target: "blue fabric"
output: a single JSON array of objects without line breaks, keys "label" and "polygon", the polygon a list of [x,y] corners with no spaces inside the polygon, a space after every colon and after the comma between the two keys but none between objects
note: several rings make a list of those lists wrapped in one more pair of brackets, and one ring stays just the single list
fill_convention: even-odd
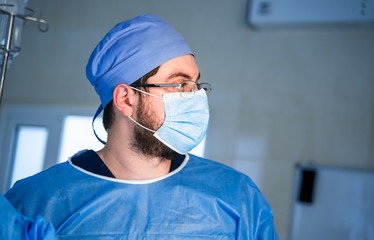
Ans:
[{"label": "blue fabric", "polygon": [[105,37],[101,40],[92,53],[86,67],[86,74],[87,78],[94,87],[101,100],[102,109],[112,100],[112,94],[115,87],[119,84],[124,83],[129,85],[163,63],[180,56],[192,54],[192,51],[181,35],[172,27],[161,18],[151,15],[142,15],[127,21],[119,23],[107,33]]},{"label": "blue fabric", "polygon": [[1,193],[0,195],[0,239],[3,240],[52,240],[56,239],[55,235],[55,231],[52,225],[45,222],[44,218],[40,216],[36,215],[35,219],[34,221],[23,216],[19,213],[13,207]]},{"label": "blue fabric", "polygon": [[48,170],[29,178],[20,181],[5,195],[15,207],[26,216],[32,218],[40,214],[53,224],[57,230],[58,239],[214,239],[277,239],[273,223],[272,209],[252,181],[246,176],[230,168],[214,162],[191,155],[190,159],[186,158],[180,167],[166,177],[157,181],[146,183],[142,181],[121,181],[90,175],[74,167],[68,162],[57,165]]}]

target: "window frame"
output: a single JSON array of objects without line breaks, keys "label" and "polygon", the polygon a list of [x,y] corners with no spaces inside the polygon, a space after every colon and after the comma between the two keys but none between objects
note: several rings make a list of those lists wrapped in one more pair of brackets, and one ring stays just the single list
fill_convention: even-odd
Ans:
[{"label": "window frame", "polygon": [[18,126],[22,125],[29,126],[42,126],[48,128],[48,136],[46,150],[44,158],[43,170],[47,169],[57,163],[59,155],[64,120],[66,115],[89,116],[93,116],[97,107],[56,106],[48,105],[29,105],[7,104],[2,106],[1,110],[0,121],[0,149],[0,188],[4,193],[10,188],[12,173],[14,165],[13,161],[15,140]]}]

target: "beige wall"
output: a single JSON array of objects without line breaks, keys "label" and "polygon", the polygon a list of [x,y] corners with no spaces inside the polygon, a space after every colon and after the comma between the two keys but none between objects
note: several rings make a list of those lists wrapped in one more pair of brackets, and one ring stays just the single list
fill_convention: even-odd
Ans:
[{"label": "beige wall", "polygon": [[141,0],[137,1],[123,0],[64,0],[30,0],[28,4],[50,22],[50,30],[46,33],[39,33],[34,23],[26,24],[23,34],[21,54],[15,59],[8,72],[4,92],[4,103],[73,105],[95,106],[100,102],[85,77],[85,65],[92,50],[101,37],[117,22],[140,14],[149,13],[160,16],[169,22],[184,35],[194,51],[202,74],[201,80],[210,82],[215,90],[210,94],[211,122],[207,139],[207,157],[242,170],[252,177],[272,205],[277,229],[281,239],[286,239],[290,217],[293,166],[298,162],[306,161],[337,166],[374,167],[374,30],[341,29],[337,30],[282,30],[259,32],[252,30],[245,22],[247,0]]}]

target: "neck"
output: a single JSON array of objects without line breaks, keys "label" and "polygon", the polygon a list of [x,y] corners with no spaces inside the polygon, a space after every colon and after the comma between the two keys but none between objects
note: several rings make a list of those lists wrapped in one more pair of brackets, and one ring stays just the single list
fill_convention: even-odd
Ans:
[{"label": "neck", "polygon": [[103,149],[97,152],[100,157],[115,177],[119,179],[132,180],[145,180],[159,177],[168,174],[170,170],[171,160],[166,160],[159,158],[151,158],[133,151],[129,146],[131,140],[120,141],[116,140],[114,141],[112,140],[119,136],[113,136],[113,134],[108,134],[108,139],[107,143]]}]

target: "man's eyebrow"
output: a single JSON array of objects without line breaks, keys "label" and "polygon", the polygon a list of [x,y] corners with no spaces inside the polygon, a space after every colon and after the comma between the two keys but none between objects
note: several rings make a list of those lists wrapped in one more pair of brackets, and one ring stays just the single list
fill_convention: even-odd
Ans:
[{"label": "man's eyebrow", "polygon": [[[175,78],[182,77],[186,79],[187,80],[193,80],[193,78],[189,75],[185,73],[181,72],[176,72],[178,73],[174,73],[169,76],[168,79],[171,80]],[[197,82],[200,78],[200,71],[196,80]]]}]

